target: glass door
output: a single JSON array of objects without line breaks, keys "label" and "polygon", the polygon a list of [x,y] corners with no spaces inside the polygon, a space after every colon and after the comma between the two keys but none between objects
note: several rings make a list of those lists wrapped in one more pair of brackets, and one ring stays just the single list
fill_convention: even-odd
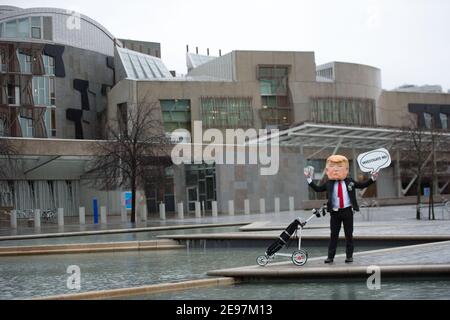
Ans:
[{"label": "glass door", "polygon": [[199,201],[199,199],[198,186],[190,186],[192,187],[187,187],[187,192],[188,210],[190,212],[195,212],[195,203]]}]

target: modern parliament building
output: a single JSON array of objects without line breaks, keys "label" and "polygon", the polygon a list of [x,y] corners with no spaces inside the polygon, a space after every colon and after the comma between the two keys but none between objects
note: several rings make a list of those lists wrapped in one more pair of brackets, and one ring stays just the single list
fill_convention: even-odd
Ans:
[{"label": "modern parliament building", "polygon": [[[260,212],[261,198],[265,203],[265,211],[286,210],[293,204],[295,209],[311,207],[317,195],[309,192],[303,173],[304,166],[312,165],[316,170],[316,179],[321,179],[326,157],[334,153],[345,154],[350,160],[350,172],[355,178],[362,177],[355,160],[360,153],[383,147],[391,151],[392,165],[383,171],[378,182],[365,191],[362,197],[375,198],[381,203],[408,203],[410,196],[416,195],[415,176],[403,154],[407,146],[400,128],[410,126],[412,120],[417,127],[435,127],[441,130],[444,141],[449,141],[450,94],[437,87],[406,87],[391,91],[382,90],[381,71],[375,67],[347,62],[332,62],[322,65],[316,65],[314,52],[248,51],[237,50],[217,57],[186,52],[188,75],[178,76],[164,65],[159,43],[117,39],[99,23],[86,16],[62,9],[48,8],[23,9],[10,6],[0,6],[0,135],[16,146],[20,171],[0,181],[0,207],[12,207],[20,210],[35,209],[64,208],[66,216],[77,216],[80,205],[92,214],[92,198],[108,207],[108,214],[120,214],[121,191],[97,191],[88,183],[87,164],[93,155],[90,147],[96,140],[105,138],[105,124],[116,116],[123,107],[132,108],[144,98],[158,106],[167,134],[179,128],[189,130],[195,139],[194,127],[196,121],[202,121],[202,129],[280,129],[280,160],[278,174],[270,176],[260,175],[260,165],[239,165],[206,163],[175,165],[167,169],[165,184],[149,184],[143,190],[149,215],[156,215],[158,204],[164,201],[167,211],[176,211],[177,204],[182,202],[188,211],[194,211],[196,201],[203,203],[207,214],[211,209],[213,202],[217,202],[219,213],[226,213],[231,199],[237,213],[244,212],[245,199],[249,201],[251,213]],[[450,194],[450,150],[440,147],[435,158],[438,165],[436,190],[442,195]],[[431,181],[423,179],[422,190],[428,188]]]}]

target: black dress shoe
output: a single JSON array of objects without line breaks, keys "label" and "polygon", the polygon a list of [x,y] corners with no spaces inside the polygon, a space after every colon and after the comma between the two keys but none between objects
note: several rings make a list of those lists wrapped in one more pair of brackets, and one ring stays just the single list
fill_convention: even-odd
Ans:
[{"label": "black dress shoe", "polygon": [[325,264],[329,264],[333,263],[334,260],[329,258],[327,258],[324,262]]},{"label": "black dress shoe", "polygon": [[353,258],[346,258],[345,263],[353,263]]}]

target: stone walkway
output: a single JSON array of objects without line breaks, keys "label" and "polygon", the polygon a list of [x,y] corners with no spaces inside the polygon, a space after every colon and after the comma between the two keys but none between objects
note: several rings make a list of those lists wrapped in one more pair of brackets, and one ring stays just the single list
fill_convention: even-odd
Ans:
[{"label": "stone walkway", "polygon": [[266,277],[275,278],[291,277],[297,278],[339,277],[368,276],[368,267],[373,266],[380,267],[381,275],[398,276],[413,276],[450,275],[450,241],[445,242],[424,244],[411,246],[360,252],[354,254],[354,264],[344,264],[345,255],[337,255],[332,265],[327,265],[323,263],[325,257],[314,258],[308,260],[307,264],[302,267],[295,266],[292,262],[288,261],[284,262],[270,263],[264,267],[255,265],[221,270],[213,270],[208,272],[208,276],[221,276],[241,278],[262,278]]},{"label": "stone walkway", "polygon": [[[92,216],[86,216],[87,225],[80,226],[76,217],[65,217],[66,226],[59,228],[58,226],[45,224],[39,229],[32,228],[21,225],[18,229],[13,229],[4,227],[0,229],[0,236],[28,235],[43,234],[94,231],[99,231],[123,229],[132,229],[167,226],[178,226],[196,224],[216,224],[239,223],[268,222],[272,225],[276,225],[281,229],[298,217],[305,219],[312,215],[310,210],[301,210],[293,212],[270,213],[260,214],[255,213],[248,215],[239,214],[234,216],[224,215],[213,217],[209,214],[200,218],[195,218],[192,214],[186,215],[184,219],[178,219],[175,214],[167,214],[167,220],[160,220],[159,215],[151,214],[147,222],[139,222],[135,224],[127,223],[122,223],[119,216],[108,216],[108,224],[104,225],[94,225]],[[429,220],[423,220],[419,221],[415,220],[415,206],[409,205],[404,206],[395,206],[375,208],[363,208],[360,213],[356,213],[354,217],[355,221],[355,226],[362,225],[373,225],[385,222],[400,224],[416,224],[425,225]],[[310,225],[311,228],[315,227],[324,228],[328,227],[329,215],[317,221],[313,220]],[[436,221],[446,221],[450,222],[450,214],[441,210],[441,208],[436,208]],[[422,219],[427,219],[427,210],[423,210]]]}]

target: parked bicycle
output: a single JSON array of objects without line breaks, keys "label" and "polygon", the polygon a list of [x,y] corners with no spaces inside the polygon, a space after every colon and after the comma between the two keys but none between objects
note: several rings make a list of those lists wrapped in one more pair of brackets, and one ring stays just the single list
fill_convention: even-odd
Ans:
[{"label": "parked bicycle", "polygon": [[22,210],[16,210],[17,219],[30,219],[34,217],[34,210],[32,209],[24,209]]},{"label": "parked bicycle", "polygon": [[41,214],[42,220],[47,223],[56,223],[57,221],[57,213],[56,209],[45,209],[47,210],[43,210]]}]

